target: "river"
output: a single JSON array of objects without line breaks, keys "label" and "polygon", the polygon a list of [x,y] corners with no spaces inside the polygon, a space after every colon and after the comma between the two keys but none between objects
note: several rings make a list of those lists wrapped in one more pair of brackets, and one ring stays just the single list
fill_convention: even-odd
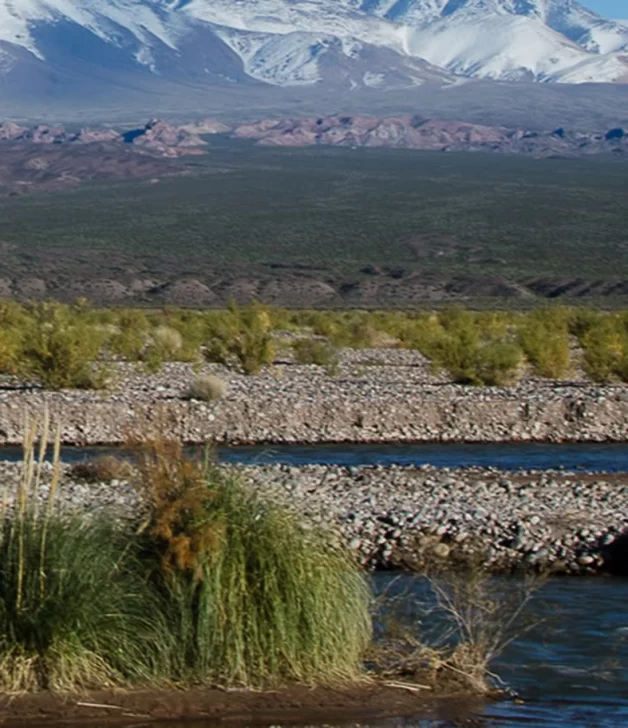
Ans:
[{"label": "river", "polygon": [[[403,465],[414,466],[429,465],[442,468],[477,467],[491,467],[503,470],[539,470],[560,469],[601,472],[628,472],[628,442],[622,443],[570,443],[566,444],[504,443],[460,444],[456,443],[382,444],[256,445],[248,446],[218,447],[215,452],[220,462],[248,464],[281,464],[290,465],[325,464],[346,466],[375,465]],[[62,459],[67,462],[75,462],[106,454],[125,454],[121,448],[101,447],[63,447]],[[17,461],[23,457],[20,447],[0,447],[0,460]],[[202,451],[202,448],[189,448],[189,452]]]},{"label": "river", "polygon": [[[486,705],[473,711],[474,717],[485,717],[487,726],[560,726],[576,728],[617,728],[628,725],[628,580],[601,578],[553,579],[539,588],[526,609],[526,619],[538,624],[511,644],[492,667],[500,678],[523,699],[523,703],[507,701]],[[395,583],[395,589],[404,590],[407,600],[428,601],[430,592],[425,581],[417,577],[401,576]],[[375,578],[380,590],[395,576],[380,575]],[[505,579],[501,585],[506,591],[514,586]],[[437,723],[418,722],[414,725],[441,725]]]}]

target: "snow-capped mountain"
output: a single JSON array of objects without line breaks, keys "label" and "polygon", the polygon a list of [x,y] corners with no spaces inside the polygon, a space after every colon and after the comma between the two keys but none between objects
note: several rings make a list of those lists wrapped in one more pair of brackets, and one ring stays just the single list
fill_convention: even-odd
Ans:
[{"label": "snow-capped mountain", "polygon": [[427,83],[458,84],[466,77],[511,81],[524,80],[577,84],[587,82],[628,82],[628,26],[600,17],[573,0],[0,0],[0,94],[19,95],[56,85],[92,93],[99,87],[145,86],[158,90],[165,84],[207,85],[240,83],[281,86],[402,89]]}]

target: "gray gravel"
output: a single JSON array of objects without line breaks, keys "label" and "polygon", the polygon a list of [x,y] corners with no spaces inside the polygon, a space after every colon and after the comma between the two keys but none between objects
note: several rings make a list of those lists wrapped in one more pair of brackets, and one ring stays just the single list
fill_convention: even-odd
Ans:
[{"label": "gray gravel", "polygon": [[[253,486],[272,499],[284,503],[309,522],[335,526],[366,568],[404,567],[417,570],[477,563],[495,572],[544,571],[567,574],[595,574],[617,564],[615,548],[628,528],[628,475],[567,474],[563,472],[529,473],[506,473],[491,469],[438,469],[427,466],[417,467],[255,466],[235,466]],[[59,494],[60,503],[89,515],[106,509],[116,518],[136,516],[141,508],[140,498],[130,484],[119,480],[106,485],[74,482],[66,466]],[[0,474],[7,493],[12,494],[19,476],[20,464],[0,463]],[[41,496],[45,499],[51,468],[46,466]]]},{"label": "gray gravel", "polygon": [[132,365],[116,364],[115,386],[105,392],[43,392],[36,388],[16,388],[8,379],[0,390],[0,443],[21,443],[24,412],[37,417],[46,405],[61,424],[64,442],[79,444],[111,444],[123,442],[132,434],[141,434],[158,427],[189,442],[312,442],[453,441],[485,442],[510,441],[628,441],[628,384],[597,386],[582,380],[579,375],[568,381],[556,382],[525,377],[516,387],[468,387],[450,383],[445,375],[432,376],[428,363],[418,352],[392,349],[344,350],[339,373],[332,377],[321,367],[295,365],[286,358],[255,377],[245,377],[216,365],[205,365],[200,371],[217,375],[227,383],[227,395],[218,402],[187,401],[186,393],[196,374],[191,364],[168,363],[159,375],[140,374]]}]

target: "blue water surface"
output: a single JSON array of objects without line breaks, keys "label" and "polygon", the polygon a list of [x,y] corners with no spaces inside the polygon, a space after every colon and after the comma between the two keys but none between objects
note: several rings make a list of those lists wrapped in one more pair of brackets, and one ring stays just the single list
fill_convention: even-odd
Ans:
[{"label": "blue water surface", "polygon": [[[585,443],[571,444],[508,443],[466,444],[449,443],[391,444],[328,444],[312,445],[290,444],[281,445],[219,446],[214,452],[219,461],[228,463],[301,465],[324,464],[347,466],[374,465],[401,465],[414,466],[429,465],[440,468],[479,467],[492,467],[503,470],[544,470],[559,469],[604,472],[628,472],[628,442],[622,443]],[[62,449],[62,459],[67,462],[74,462],[109,453],[125,454],[121,448],[99,447],[67,447]],[[0,460],[18,461],[22,458],[22,450],[16,447],[2,447],[0,451]],[[190,452],[203,452],[203,448],[190,448]]]}]

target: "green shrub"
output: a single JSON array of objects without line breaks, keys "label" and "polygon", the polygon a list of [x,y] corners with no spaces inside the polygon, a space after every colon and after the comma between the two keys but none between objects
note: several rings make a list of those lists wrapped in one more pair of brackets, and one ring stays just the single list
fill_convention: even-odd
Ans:
[{"label": "green shrub", "polygon": [[192,362],[198,361],[200,357],[200,349],[207,336],[207,318],[203,312],[168,307],[157,313],[149,316],[150,322],[153,326],[152,334],[159,339],[160,335],[156,330],[169,329],[177,334],[170,334],[170,337],[180,337],[178,341],[164,342],[166,345],[163,352],[165,360]]},{"label": "green shrub", "polygon": [[476,385],[503,386],[511,383],[516,379],[517,371],[521,362],[521,351],[516,345],[506,342],[492,342],[484,343],[478,340],[472,335],[465,335],[464,330],[454,334],[446,334],[433,343],[431,350],[433,363],[439,368],[444,368],[449,372],[456,383]]},{"label": "green shrub", "polygon": [[456,383],[476,385],[503,386],[516,381],[522,357],[521,350],[515,343],[498,339],[506,334],[506,326],[498,319],[481,318],[458,307],[451,307],[438,316],[433,315],[421,317],[408,325],[403,335],[404,343],[419,350],[430,359],[435,370],[446,369]]},{"label": "green shrub", "polygon": [[589,378],[601,383],[608,382],[616,373],[623,351],[621,336],[609,326],[599,326],[587,332],[582,338],[581,343],[584,351],[582,363],[583,369]]},{"label": "green shrub", "polygon": [[333,372],[337,371],[340,362],[338,349],[328,342],[314,339],[299,339],[293,343],[293,349],[295,361],[300,364],[307,365],[315,365],[325,367]]},{"label": "green shrub", "polygon": [[19,367],[21,355],[21,343],[19,335],[16,331],[0,329],[0,374],[15,374],[19,372]]},{"label": "green shrub", "polygon": [[102,342],[102,337],[97,330],[81,321],[78,317],[72,315],[67,307],[54,303],[35,304],[31,309],[32,315],[23,333],[23,337],[19,368],[20,374],[40,381],[44,387],[52,389],[77,388],[101,388],[106,385],[107,374],[105,369],[96,365]]},{"label": "green shrub", "polygon": [[538,315],[534,314],[525,318],[519,329],[518,336],[519,343],[536,374],[542,377],[554,379],[561,379],[569,372],[570,363],[569,339],[567,325],[556,315],[557,322],[548,314],[543,313]]},{"label": "green shrub", "polygon": [[124,309],[118,312],[117,319],[114,325],[113,333],[108,342],[108,347],[113,354],[117,355],[130,362],[140,362],[147,343],[150,325],[144,312],[131,309]]},{"label": "green shrub", "polygon": [[624,340],[623,348],[623,352],[621,357],[617,363],[616,367],[615,372],[618,378],[624,383],[628,383],[628,336]]},{"label": "green shrub", "polygon": [[208,361],[220,363],[229,366],[236,366],[245,374],[250,375],[258,373],[264,366],[272,363],[275,355],[275,347],[272,334],[270,318],[264,307],[254,304],[248,308],[240,309],[233,303],[227,312],[215,320],[204,350],[204,356]]},{"label": "green shrub", "polygon": [[574,309],[571,313],[568,324],[569,333],[574,336],[580,341],[590,332],[599,327],[604,321],[606,317],[598,311],[590,309]]},{"label": "green shrub", "polygon": [[355,679],[362,672],[364,652],[371,636],[370,593],[366,581],[344,549],[332,545],[328,534],[303,527],[284,509],[266,502],[234,476],[205,464],[183,460],[177,443],[161,443],[140,460],[141,483],[151,510],[144,531],[147,551],[155,560],[155,582],[166,597],[166,612],[181,663],[182,676],[233,685],[258,686],[293,680],[313,683]]},{"label": "green shrub", "polygon": [[475,374],[477,381],[472,383],[493,386],[504,386],[515,383],[522,360],[522,351],[516,344],[508,342],[492,342],[478,348],[475,355]]}]

